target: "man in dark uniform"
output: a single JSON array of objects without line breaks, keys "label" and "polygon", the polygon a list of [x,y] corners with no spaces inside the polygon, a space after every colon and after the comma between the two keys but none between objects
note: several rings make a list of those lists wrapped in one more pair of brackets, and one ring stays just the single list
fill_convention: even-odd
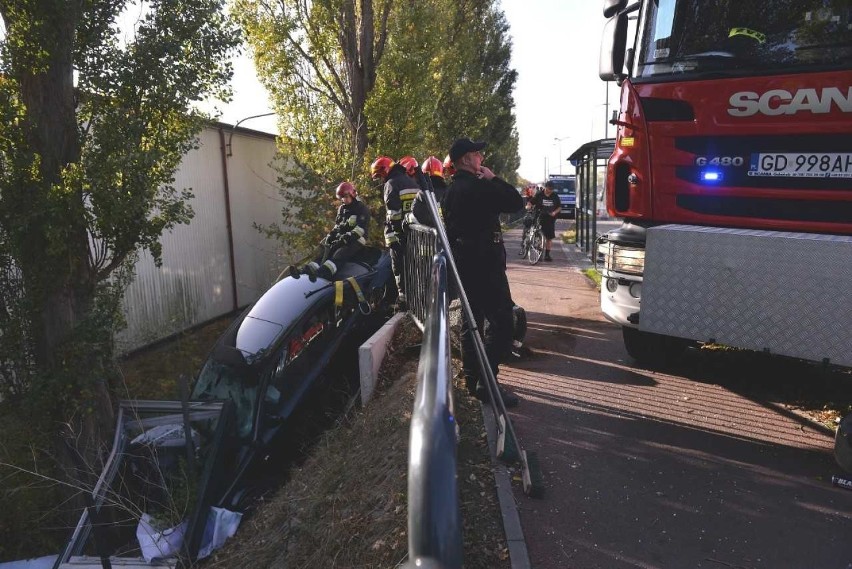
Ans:
[{"label": "man in dark uniform", "polygon": [[[342,202],[338,209],[335,221],[335,225],[324,239],[324,244],[320,247],[315,255],[315,259],[307,264],[302,271],[313,279],[320,277],[331,281],[340,264],[352,258],[364,249],[366,242],[370,217],[370,212],[368,206],[357,199],[357,192],[353,184],[349,182],[343,182],[336,188],[336,195]],[[291,277],[298,278],[300,274],[299,270],[292,266],[287,269]],[[326,248],[330,249],[327,254]]]},{"label": "man in dark uniform", "polygon": [[406,170],[412,168],[410,161],[414,161],[413,170],[418,166],[411,156],[403,157],[399,164],[384,156],[380,156],[371,165],[371,176],[373,180],[379,180],[384,182],[384,201],[386,209],[385,237],[386,245],[390,250],[392,270],[396,282],[398,293],[396,304],[396,310],[407,310],[407,302],[405,297],[404,268],[404,259],[406,244],[406,236],[402,225],[405,214],[411,211],[412,202],[420,189],[416,181],[407,174]]},{"label": "man in dark uniform", "polygon": [[555,236],[555,227],[556,219],[561,210],[561,201],[559,195],[554,192],[554,183],[551,181],[547,181],[544,186],[544,191],[537,194],[530,200],[534,207],[538,209],[541,222],[541,226],[542,232],[545,238],[545,251],[544,260],[547,262],[552,262],[551,252],[552,242]]},{"label": "man in dark uniform", "polygon": [[[475,142],[467,138],[455,140],[450,150],[450,157],[456,170],[453,180],[442,202],[442,209],[447,233],[461,281],[480,333],[484,328],[484,321],[488,320],[489,332],[486,344],[486,352],[492,372],[497,377],[499,363],[511,353],[513,328],[512,312],[513,306],[506,274],[506,256],[500,225],[499,214],[516,212],[523,207],[523,199],[514,187],[496,176],[489,168],[482,166],[484,142]],[[466,317],[462,327],[462,345],[463,367],[467,390],[481,400],[488,400],[488,389],[480,375],[471,325]],[[501,387],[504,403],[508,406],[517,405],[517,397]]]}]

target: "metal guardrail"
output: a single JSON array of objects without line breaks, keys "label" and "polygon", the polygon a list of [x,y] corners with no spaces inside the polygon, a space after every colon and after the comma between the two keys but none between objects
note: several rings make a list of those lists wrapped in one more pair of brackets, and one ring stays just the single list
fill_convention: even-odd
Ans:
[{"label": "metal guardrail", "polygon": [[408,234],[405,259],[405,279],[409,311],[414,318],[418,326],[423,330],[427,319],[430,299],[430,286],[432,282],[432,270],[433,260],[439,249],[436,229],[427,226],[418,224],[411,224],[408,228]]},{"label": "metal guardrail", "polygon": [[409,555],[406,567],[410,569],[427,567],[453,569],[462,567],[462,525],[457,480],[456,448],[457,432],[453,404],[447,259],[439,249],[435,229],[417,225],[411,228],[408,239],[406,265],[406,289],[409,293],[409,308],[424,332],[417,375],[418,383],[410,429],[408,481],[408,536]]}]

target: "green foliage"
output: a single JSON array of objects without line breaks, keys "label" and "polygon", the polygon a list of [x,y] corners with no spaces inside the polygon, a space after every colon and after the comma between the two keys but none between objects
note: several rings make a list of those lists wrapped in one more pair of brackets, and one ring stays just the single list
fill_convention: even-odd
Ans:
[{"label": "green foliage", "polygon": [[[129,280],[131,263],[137,251],[145,249],[159,261],[161,232],[190,220],[192,213],[186,202],[192,190],[174,186],[174,172],[185,153],[194,146],[204,118],[192,106],[209,96],[227,97],[226,85],[232,73],[228,55],[239,43],[239,29],[223,15],[223,0],[159,0],[134,4],[125,0],[62,2],[51,0],[0,0],[0,213],[0,399],[17,404],[28,414],[31,438],[38,432],[50,441],[32,455],[40,462],[50,453],[61,466],[68,467],[57,432],[70,427],[79,437],[80,452],[92,460],[99,441],[109,436],[112,421],[108,382],[113,376],[113,334],[120,322],[120,299]],[[31,529],[45,513],[27,503],[34,494],[21,491],[14,496],[22,500],[8,511],[31,512],[33,520],[21,514],[18,524]],[[74,504],[65,504],[66,524],[72,521]],[[34,539],[29,541],[31,555],[40,553]]]},{"label": "green foliage", "polygon": [[[159,236],[174,225],[188,222],[192,213],[186,202],[191,195],[189,188],[175,188],[173,174],[184,154],[195,145],[202,118],[191,106],[209,95],[227,97],[225,86],[232,73],[227,55],[239,41],[238,30],[224,18],[221,0],[172,0],[141,5],[131,31],[118,26],[119,16],[131,5],[125,0],[75,5],[31,0],[0,0],[0,14],[7,34],[0,41],[0,118],[5,126],[0,139],[0,264],[21,274],[13,283],[7,279],[0,299],[26,299],[0,316],[15,320],[17,344],[26,351],[27,342],[44,378],[60,358],[49,355],[60,343],[67,346],[80,336],[83,322],[105,327],[93,341],[109,343],[115,320],[89,315],[99,304],[100,287],[136,250],[147,249],[159,261]],[[0,360],[16,356],[3,350]]]},{"label": "green foliage", "polygon": [[[43,432],[33,431],[27,411],[9,402],[1,402],[0,408],[0,510],[0,560],[19,559],[57,551],[69,533],[62,518],[62,497],[59,486],[53,481],[58,475],[57,465],[44,450],[50,446],[49,438]],[[16,465],[15,469],[7,465]]]},{"label": "green foliage", "polygon": [[281,171],[280,182],[286,203],[281,225],[264,228],[268,234],[286,236],[285,242],[295,251],[303,252],[314,245],[331,226],[335,208],[334,189],[341,180],[353,180],[374,211],[378,213],[379,203],[365,192],[363,155],[366,144],[366,125],[363,114],[364,94],[371,89],[375,76],[375,68],[383,53],[382,11],[372,15],[372,1],[368,0],[357,5],[350,0],[319,0],[307,5],[299,0],[268,1],[264,0],[238,0],[234,6],[234,13],[243,29],[254,54],[259,76],[271,94],[279,119],[281,153],[288,159]]},{"label": "green foliage", "polygon": [[382,63],[375,89],[368,103],[367,113],[370,123],[371,143],[376,152],[396,157],[409,153],[421,158],[433,154],[443,159],[454,139],[465,136],[489,142],[485,163],[499,175],[514,183],[519,162],[512,93],[517,74],[510,66],[511,44],[508,38],[508,25],[497,3],[490,0],[477,0],[463,4],[445,1],[402,5],[390,25],[387,54]]},{"label": "green foliage", "polygon": [[584,275],[588,277],[595,284],[597,289],[600,290],[602,278],[601,273],[596,270],[592,268],[582,270]]},{"label": "green foliage", "polygon": [[386,0],[375,6],[373,0],[318,0],[307,6],[298,0],[237,0],[234,10],[253,51],[259,75],[271,94],[279,118],[282,154],[290,161],[281,172],[280,182],[286,203],[281,224],[263,229],[305,252],[330,227],[334,209],[333,189],[341,180],[352,180],[373,212],[372,239],[379,237],[378,222],[384,218],[381,190],[367,178],[368,165],[377,154],[398,158],[409,153],[421,159],[433,154],[443,158],[454,138],[465,135],[489,140],[488,165],[512,183],[519,163],[512,95],[516,74],[509,66],[511,49],[505,18],[494,0],[478,0],[463,4],[442,0],[396,3]]}]

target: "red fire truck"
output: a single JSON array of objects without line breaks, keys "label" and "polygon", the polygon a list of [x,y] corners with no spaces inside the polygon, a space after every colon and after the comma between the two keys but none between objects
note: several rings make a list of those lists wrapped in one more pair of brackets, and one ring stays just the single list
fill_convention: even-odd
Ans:
[{"label": "red fire truck", "polygon": [[852,4],[847,0],[682,0],[604,0],[605,27],[600,60],[600,78],[621,84],[621,104],[612,121],[617,127],[616,145],[607,170],[607,209],[611,216],[623,219],[623,226],[605,236],[602,246],[605,258],[601,306],[606,316],[623,327],[623,339],[630,356],[647,363],[659,363],[678,355],[689,343],[715,343],[852,367]]}]

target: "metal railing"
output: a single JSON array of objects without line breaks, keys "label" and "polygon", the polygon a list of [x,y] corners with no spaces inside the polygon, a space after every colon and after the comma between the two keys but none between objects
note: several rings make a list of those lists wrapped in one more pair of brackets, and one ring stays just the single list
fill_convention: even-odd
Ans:
[{"label": "metal railing", "polygon": [[436,229],[427,226],[418,224],[411,224],[408,228],[405,259],[405,272],[404,276],[409,310],[422,332],[426,322],[431,298],[430,293],[430,286],[432,282],[433,260],[439,249]]},{"label": "metal railing", "polygon": [[417,375],[418,382],[410,430],[408,481],[408,522],[409,568],[432,566],[450,569],[462,567],[462,528],[457,479],[456,449],[457,431],[454,414],[452,383],[447,262],[444,254],[439,252],[433,256],[428,299],[428,314],[424,323],[424,332]]}]

